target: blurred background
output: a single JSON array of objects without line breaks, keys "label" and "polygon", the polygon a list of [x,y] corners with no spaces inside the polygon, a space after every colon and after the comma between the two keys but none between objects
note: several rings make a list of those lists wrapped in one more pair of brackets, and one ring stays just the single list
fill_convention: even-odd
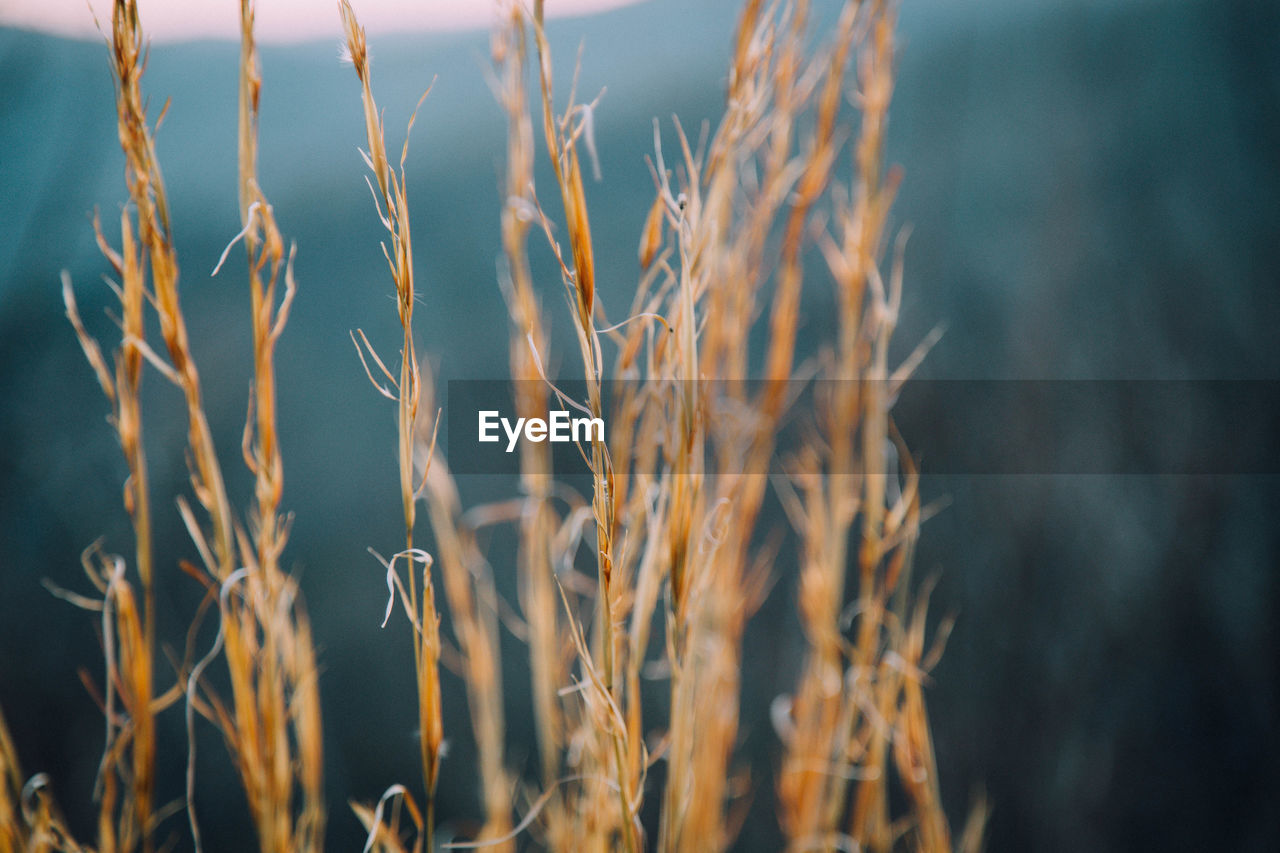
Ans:
[{"label": "blurred background", "polygon": [[[905,1],[889,159],[906,167],[894,222],[912,224],[899,359],[940,322],[948,328],[921,375],[949,379],[1280,379],[1280,13],[1268,2]],[[927,478],[926,495],[947,504],[923,529],[917,575],[939,574],[934,615],[955,614],[956,627],[928,694],[945,801],[957,827],[977,791],[990,797],[989,850],[1275,850],[1280,841],[1276,625],[1280,563],[1280,479],[1273,474],[1191,475],[1174,470],[1136,475],[952,475]],[[91,228],[95,208],[113,234],[125,194],[105,45],[0,28],[0,697],[27,773],[45,771],[80,837],[92,837],[89,798],[101,747],[101,717],[76,675],[101,669],[93,617],[49,595],[40,579],[84,592],[78,553],[100,536],[109,550],[131,547],[120,487],[126,473],[101,394],[62,313],[58,272],[68,268],[89,327],[109,341],[111,296]],[[393,549],[401,536],[392,408],[368,386],[347,334],[357,326],[388,353],[397,342],[393,296],[358,149],[364,142],[357,81],[331,41],[264,47],[260,172],[283,232],[296,241],[299,294],[278,354],[287,507],[297,513],[286,561],[300,576],[321,653],[332,849],[354,849],[363,834],[343,803],[416,778],[411,649],[403,619],[379,629],[386,598],[381,569],[365,548]],[[435,77],[407,160],[420,291],[419,333],[441,380],[506,376],[506,314],[495,279],[504,121],[485,83],[489,37],[479,31],[376,37],[374,86],[394,148],[416,99]],[[656,0],[550,26],[562,87],[582,42],[581,96],[609,88],[595,116],[603,180],[588,187],[601,299],[620,316],[636,279],[636,244],[653,192],[647,165],[654,117],[695,127],[720,115],[735,3]],[[252,490],[238,454],[251,366],[247,293],[239,254],[215,280],[208,275],[239,225],[235,196],[236,44],[211,41],[156,45],[144,83],[154,114],[172,98],[157,144],[170,195],[187,315],[232,495],[243,506]],[[780,559],[773,594],[747,630],[742,742],[757,790],[738,848],[776,849],[771,773],[779,759],[767,701],[790,688],[799,658],[792,560]],[[179,398],[152,373],[145,402],[159,555],[195,556],[169,500],[186,486]],[[205,727],[198,793],[211,849],[241,849],[248,822],[222,748]],[[460,681],[447,678],[445,727],[452,744],[440,784],[440,816],[461,829],[480,814]],[[524,769],[533,758],[524,648],[505,635],[509,764]],[[161,635],[179,641],[199,594],[184,577],[168,577],[159,589]],[[805,292],[805,335],[824,336],[831,296],[815,283]],[[541,255],[544,302],[557,335],[569,332],[557,281]],[[461,483],[469,503],[510,494],[511,480],[472,476]],[[491,552],[500,591],[515,599],[510,553]],[[180,791],[184,755],[170,755],[161,778]],[[1082,454],[1108,453],[1105,434],[1094,429]],[[181,713],[168,713],[169,743],[183,743]],[[938,425],[963,430],[965,411]]]}]

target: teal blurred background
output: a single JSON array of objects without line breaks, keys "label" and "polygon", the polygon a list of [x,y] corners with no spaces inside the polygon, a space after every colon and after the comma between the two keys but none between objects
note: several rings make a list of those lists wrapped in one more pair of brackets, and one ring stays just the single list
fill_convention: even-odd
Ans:
[{"label": "teal blurred background", "polygon": [[[940,322],[949,329],[922,369],[927,378],[1280,380],[1280,23],[1270,2],[905,1],[889,158],[907,170],[894,221],[912,224],[899,358]],[[934,478],[925,487],[949,506],[924,527],[919,573],[942,573],[933,608],[959,620],[929,694],[944,794],[955,826],[980,788],[991,798],[990,850],[1273,850],[1280,841],[1276,628],[1280,485],[1276,477],[1168,475]],[[47,771],[80,836],[91,837],[88,800],[101,746],[101,717],[75,675],[101,666],[92,618],[47,594],[40,579],[83,590],[78,553],[95,539],[126,552],[131,538],[119,495],[125,468],[105,418],[107,408],[61,311],[58,271],[69,269],[89,327],[109,341],[111,297],[90,225],[95,208],[113,234],[125,194],[105,46],[0,29],[0,697],[27,772]],[[366,546],[389,550],[401,539],[392,409],[368,386],[347,334],[359,326],[387,353],[397,346],[393,293],[357,147],[364,144],[357,83],[331,43],[264,48],[260,175],[285,235],[297,242],[298,298],[278,355],[287,506],[297,514],[286,562],[299,573],[321,651],[332,849],[353,849],[363,835],[342,803],[415,779],[411,653],[404,624],[380,628],[386,589]],[[442,380],[506,375],[506,315],[495,280],[504,121],[485,83],[486,33],[382,37],[373,42],[375,86],[393,147],[420,93],[437,78],[418,119],[408,163],[419,289],[418,334]],[[721,106],[734,3],[656,1],[549,26],[565,86],[579,41],[585,44],[580,94],[609,87],[595,119],[604,180],[588,186],[601,299],[620,317],[636,278],[635,246],[651,197],[652,119],[715,120]],[[232,493],[243,506],[252,488],[237,460],[251,366],[246,287],[237,252],[216,280],[208,274],[239,225],[235,198],[236,46],[227,42],[155,46],[144,84],[155,113],[173,99],[156,145],[169,188],[186,311]],[[792,561],[779,560],[775,592],[747,631],[742,741],[757,789],[739,849],[776,849],[771,773],[779,761],[767,701],[790,687],[799,657]],[[168,499],[185,487],[184,426],[176,395],[153,373],[147,383],[147,430],[160,555],[194,556]],[[212,849],[244,849],[243,808],[220,745],[208,730],[202,740],[199,795]],[[446,681],[446,728],[452,744],[441,782],[441,817],[461,828],[480,814],[461,685]],[[534,759],[524,649],[504,636],[510,765],[525,769]],[[185,578],[169,577],[159,589],[161,635],[178,639],[199,596]],[[803,298],[806,340],[830,335],[830,294],[814,283]],[[535,259],[554,334],[568,333],[558,282],[543,251]],[[462,482],[469,503],[509,494],[513,483],[483,476]],[[490,552],[502,594],[515,599],[509,549]],[[161,782],[180,791],[184,754],[169,754]],[[181,713],[168,714],[169,743],[183,744]]]}]

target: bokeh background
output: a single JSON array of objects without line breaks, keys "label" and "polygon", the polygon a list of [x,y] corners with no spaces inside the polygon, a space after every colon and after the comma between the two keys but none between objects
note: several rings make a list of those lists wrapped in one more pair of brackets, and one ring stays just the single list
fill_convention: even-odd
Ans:
[{"label": "bokeh background", "polygon": [[[895,222],[912,224],[900,355],[942,322],[948,329],[922,370],[929,379],[1280,379],[1280,21],[1271,2],[905,1],[889,158],[906,169]],[[991,799],[990,850],[1273,850],[1280,841],[1276,628],[1280,482],[1275,475],[1189,475],[1168,471],[1144,475],[954,476],[929,478],[926,492],[947,505],[923,530],[919,574],[938,573],[935,614],[955,613],[957,626],[929,693],[944,794],[955,825],[978,790]],[[131,541],[119,493],[125,469],[105,419],[106,406],[61,311],[58,274],[68,268],[90,327],[109,338],[111,302],[90,222],[98,208],[111,234],[125,196],[104,45],[0,29],[0,697],[27,772],[46,771],[81,837],[91,837],[89,797],[102,739],[100,716],[76,675],[101,666],[92,617],[50,596],[40,579],[83,590],[78,553],[97,538],[123,551]],[[362,834],[342,803],[415,778],[411,652],[403,624],[380,629],[386,587],[366,547],[394,548],[400,534],[391,409],[368,386],[347,335],[356,326],[393,351],[395,311],[360,157],[363,129],[355,78],[330,42],[264,48],[261,175],[283,231],[298,243],[299,297],[278,354],[287,504],[297,515],[286,560],[299,573],[321,651],[332,849],[354,849]],[[408,165],[420,291],[419,334],[442,380],[506,375],[506,316],[495,280],[504,122],[485,84],[486,33],[377,37],[373,73],[393,146],[418,95],[437,78],[419,117]],[[588,187],[602,299],[618,315],[636,278],[635,245],[651,196],[652,119],[678,114],[687,128],[719,115],[734,3],[657,1],[550,26],[563,86],[579,43],[585,44],[580,92],[609,88],[595,118],[603,180]],[[173,99],[157,145],[170,192],[187,314],[231,488],[243,504],[251,489],[236,460],[250,370],[247,297],[238,253],[216,280],[208,275],[238,225],[235,195],[236,45],[198,42],[155,46],[145,82],[154,113]],[[747,630],[742,753],[756,780],[755,803],[738,844],[743,851],[776,849],[770,774],[778,759],[767,700],[789,688],[799,658],[791,560],[779,559],[775,592]],[[147,385],[147,435],[157,514],[184,486],[183,425],[175,394],[153,375]],[[199,794],[212,849],[245,849],[243,804],[218,742],[205,732]],[[460,682],[446,681],[446,728],[452,742],[441,783],[441,815],[460,828],[479,814]],[[505,636],[509,762],[519,769],[533,759],[523,649]],[[161,633],[178,642],[198,595],[185,579],[170,576],[159,589]],[[192,557],[175,512],[158,524],[157,554]],[[805,294],[806,335],[822,337],[831,296],[815,284]],[[511,482],[483,476],[463,481],[470,502],[507,494]],[[491,552],[501,592],[515,598],[509,548]],[[548,312],[560,308],[559,280],[541,276]],[[161,776],[178,791],[184,755],[165,763]],[[182,743],[181,713],[169,714],[169,742]]]}]

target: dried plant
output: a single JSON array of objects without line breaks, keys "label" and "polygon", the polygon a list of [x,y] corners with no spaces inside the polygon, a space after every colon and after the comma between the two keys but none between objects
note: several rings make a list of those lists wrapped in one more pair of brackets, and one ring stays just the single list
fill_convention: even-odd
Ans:
[{"label": "dried plant", "polygon": [[[107,735],[98,785],[100,850],[151,850],[157,822],[166,814],[154,806],[155,715],[186,694],[188,730],[197,711],[221,729],[245,789],[262,851],[318,850],[322,845],[324,821],[320,709],[316,662],[309,628],[294,581],[279,568],[289,524],[278,512],[284,477],[276,426],[274,347],[285,323],[294,290],[292,271],[271,209],[256,180],[256,141],[259,80],[251,1],[241,3],[242,47],[240,98],[240,198],[244,240],[248,251],[254,348],[253,391],[244,441],[244,458],[255,478],[255,501],[245,529],[234,519],[202,398],[202,388],[183,313],[165,191],[141,87],[147,54],[135,2],[119,0],[113,6],[111,43],[120,139],[132,208],[121,213],[121,250],[113,250],[99,227],[98,242],[120,279],[115,288],[122,304],[122,338],[113,376],[99,347],[81,322],[69,280],[63,282],[69,320],[113,408],[113,421],[130,469],[124,501],[134,522],[137,572],[144,592],[141,608],[126,575],[125,561],[93,549],[85,554],[85,570],[103,597],[99,602],[65,594],[77,603],[101,611],[107,670],[103,688]],[[179,512],[200,554],[202,566],[183,565],[219,606],[218,634],[213,647],[197,664],[180,663],[173,687],[157,696],[152,686],[155,643],[150,518],[138,392],[144,360],[181,390],[185,402],[192,489],[209,525],[203,525],[184,498],[177,498]],[[200,677],[220,652],[225,656],[233,692],[229,706],[206,686]],[[194,805],[195,733],[189,736],[187,811],[196,849],[201,841]],[[146,306],[155,309],[167,359],[146,342]]]},{"label": "dried plant", "polygon": [[[431,459],[416,476],[414,460],[423,381],[414,343],[412,318],[415,301],[412,246],[404,168],[414,116],[410,120],[397,172],[392,169],[387,157],[381,117],[372,94],[366,38],[349,3],[341,2],[340,9],[346,37],[346,49],[361,84],[368,148],[363,156],[376,181],[375,201],[379,216],[390,237],[391,247],[382,246],[396,286],[399,319],[404,333],[398,377],[391,374],[362,333],[352,336],[371,382],[385,396],[397,403],[398,460],[405,531],[405,549],[385,563],[389,587],[396,583],[413,629],[413,646],[417,687],[422,771],[427,801],[426,820],[427,848],[431,848],[430,834],[434,823],[434,801],[443,740],[439,669],[440,651],[439,620],[431,571],[433,558],[413,546],[417,503],[425,487]],[[395,393],[375,380],[363,353],[366,348]],[[395,563],[402,558],[408,563],[407,584],[401,584]],[[373,821],[370,830],[371,843],[377,834],[380,821]],[[416,575],[416,564],[422,564],[421,590]],[[412,798],[405,792],[404,799],[412,805]]]},{"label": "dried plant", "polygon": [[[544,554],[559,525],[574,523],[573,512],[558,518],[547,502],[546,448],[522,446],[521,579],[530,636],[544,791],[538,798],[545,843],[559,847],[572,838],[590,848],[642,845],[636,816],[651,759],[668,763],[656,844],[670,850],[728,846],[742,809],[734,801],[741,633],[768,585],[756,534],[778,427],[791,413],[804,248],[816,234],[840,311],[839,340],[820,355],[818,374],[834,392],[818,411],[817,440],[791,460],[779,487],[803,545],[802,618],[813,649],[795,694],[775,702],[785,754],[777,788],[781,823],[793,846],[889,848],[909,836],[922,849],[949,848],[924,709],[922,681],[936,655],[925,652],[923,602],[910,610],[908,566],[921,512],[909,455],[895,447],[888,401],[924,350],[891,372],[886,357],[901,294],[901,253],[886,288],[878,270],[897,174],[882,171],[884,133],[893,78],[894,8],[885,2],[846,3],[824,48],[809,48],[807,3],[745,4],[729,76],[728,109],[711,141],[695,151],[677,121],[678,165],[669,172],[655,126],[655,199],[640,235],[641,278],[628,320],[606,329],[618,348],[609,442],[590,448],[597,584],[593,654],[580,653],[567,704],[548,702],[547,677],[566,678],[547,610],[537,592],[550,565],[573,565],[574,553]],[[557,116],[540,2],[532,20],[545,141],[564,214],[565,251],[533,188],[523,73],[525,24],[514,6],[494,49],[509,126],[504,289],[512,312],[512,377],[547,380],[539,361],[550,349],[529,279],[525,242],[530,219],[542,226],[568,292],[587,390],[585,411],[601,415],[602,362],[591,236],[578,145],[589,143],[595,104],[570,101]],[[657,758],[646,754],[640,691],[655,616],[667,627],[663,663],[670,671],[669,716]],[[856,65],[858,133],[853,149],[853,187],[834,192],[833,173],[849,136],[842,123],[850,65]],[[745,383],[757,361],[747,346],[761,303],[771,300],[761,382]],[[912,807],[899,821],[887,819],[890,761]],[[856,595],[846,602],[845,579],[849,538],[858,538]],[[517,388],[519,413],[543,411],[550,396]],[[862,693],[867,670],[882,670],[872,703]],[[563,623],[572,639],[582,636],[567,597]],[[900,628],[876,630],[877,614],[895,610]],[[981,814],[964,836],[967,847],[980,841]],[[620,549],[615,537],[620,529],[642,532]],[[850,612],[858,614],[852,644],[842,622]],[[848,689],[830,689],[832,671],[850,679]]]},{"label": "dried plant", "polygon": [[[368,42],[349,1],[339,2],[347,52],[361,87],[371,194],[388,238],[382,248],[396,289],[401,358],[393,371],[360,329],[351,334],[371,384],[394,404],[404,544],[382,562],[389,593],[383,625],[399,603],[412,629],[422,780],[419,796],[395,782],[374,805],[351,803],[371,851],[432,851],[444,739],[440,668],[449,640],[441,630],[435,583],[441,582],[478,752],[477,782],[485,821],[473,838],[448,847],[698,851],[732,846],[748,809],[772,799],[788,850],[978,850],[986,811],[978,805],[956,843],[942,807],[924,690],[948,631],[926,620],[930,586],[911,581],[912,552],[924,517],[916,468],[893,423],[892,402],[931,342],[897,366],[888,357],[903,294],[905,230],[894,237],[889,214],[901,175],[884,164],[888,111],[894,85],[896,6],[891,0],[849,0],[817,45],[806,0],[745,0],[732,49],[724,115],[694,143],[679,122],[654,124],[653,199],[639,236],[637,283],[621,322],[609,322],[597,276],[584,165],[595,167],[595,100],[557,99],[542,3],[507,2],[492,38],[495,92],[508,124],[498,283],[510,311],[507,348],[518,416],[532,419],[567,404],[610,427],[579,446],[591,487],[576,494],[543,443],[520,443],[520,494],[509,502],[469,507],[436,439],[435,391],[414,334],[415,269],[405,170],[415,109],[397,162],[391,162],[372,86]],[[106,396],[129,471],[124,494],[135,537],[133,563],[91,547],[83,564],[100,597],[57,593],[101,614],[106,671],[100,692],[107,737],[99,777],[97,850],[154,850],[157,826],[173,809],[155,804],[156,715],[185,698],[189,747],[186,811],[197,850],[195,715],[212,720],[228,744],[263,852],[320,850],[324,834],[320,702],[314,646],[297,585],[279,566],[287,538],[273,355],[294,295],[292,261],[256,173],[260,76],[250,0],[241,3],[238,205],[248,262],[254,370],[242,451],[255,487],[242,523],[226,492],[183,315],[165,192],[139,82],[147,60],[134,1],[115,0],[110,41],[130,205],[122,212],[119,250],[96,230],[118,282],[121,340],[110,361],[80,320],[69,281],[63,284],[69,319]],[[182,568],[202,584],[218,615],[217,637],[201,659],[176,662],[173,686],[156,689],[153,528],[139,390],[147,364],[182,391],[195,509],[179,496],[178,508],[202,561]],[[744,630],[774,580],[771,487],[793,527],[805,655],[795,684],[772,702],[779,758],[771,780],[752,779],[738,750]],[[23,786],[14,749],[0,719],[0,850],[76,850],[39,775]],[[508,764],[499,629],[504,622],[528,642],[537,768],[527,775]],[[517,546],[518,615],[499,598],[478,530],[506,526]],[[531,262],[533,232],[541,234],[567,303],[572,339],[553,338]],[[801,290],[826,287],[835,306],[836,336],[811,354],[799,347]],[[581,400],[547,366],[565,351],[581,370]],[[538,125],[555,186],[545,198],[534,183]],[[223,700],[203,676],[219,656],[226,661],[232,695]],[[793,421],[809,431],[798,448],[779,448],[779,431]],[[147,343],[148,305],[158,318],[163,348]],[[426,503],[432,553],[418,531],[418,502]],[[657,823],[641,821],[645,800],[657,800]]]},{"label": "dried plant", "polygon": [[4,717],[0,712],[0,853],[51,853],[56,850],[77,853],[85,849],[76,844],[53,800],[46,790],[50,781],[45,774],[36,774],[25,782],[15,747]]}]

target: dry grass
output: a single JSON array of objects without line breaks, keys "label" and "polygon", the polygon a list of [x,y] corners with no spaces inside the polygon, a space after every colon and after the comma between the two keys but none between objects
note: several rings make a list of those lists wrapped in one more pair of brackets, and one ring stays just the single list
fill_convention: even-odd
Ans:
[{"label": "dry grass", "polygon": [[[822,43],[813,44],[807,2],[745,2],[732,49],[725,112],[714,132],[695,145],[679,124],[654,128],[654,200],[639,236],[640,273],[626,318],[611,323],[598,293],[583,164],[594,160],[594,102],[556,92],[541,2],[508,4],[492,39],[495,89],[508,126],[500,283],[509,308],[508,349],[519,417],[543,416],[553,403],[574,405],[609,424],[608,436],[579,448],[592,476],[588,495],[557,481],[548,444],[520,445],[521,494],[504,504],[467,508],[436,439],[433,381],[414,338],[414,259],[405,171],[409,133],[393,165],[373,92],[367,41],[349,2],[339,8],[364,110],[368,166],[403,336],[394,370],[360,330],[352,336],[371,383],[395,405],[404,545],[383,562],[390,592],[386,619],[398,601],[412,628],[423,788],[392,784],[376,805],[351,804],[373,851],[431,850],[443,739],[437,579],[443,586],[476,743],[484,827],[463,847],[697,851],[730,847],[748,809],[769,799],[738,757],[743,631],[769,589],[776,547],[762,529],[771,486],[795,529],[805,654],[796,684],[771,707],[778,738],[777,818],[790,850],[978,849],[984,815],[979,806],[956,844],[942,808],[923,689],[946,632],[926,637],[928,591],[911,582],[911,556],[923,515],[912,458],[893,428],[891,399],[923,352],[893,366],[887,350],[902,300],[904,234],[885,263],[898,172],[884,169],[885,134],[894,82],[894,2],[847,2]],[[255,370],[242,450],[256,485],[243,520],[232,511],[206,416],[181,304],[164,188],[139,82],[147,59],[134,2],[117,0],[112,14],[112,60],[129,195],[116,250],[97,232],[117,279],[122,336],[110,362],[82,325],[67,281],[67,313],[108,400],[130,474],[124,494],[135,532],[134,564],[91,548],[84,566],[101,597],[60,594],[101,614],[106,670],[99,687],[107,734],[98,784],[98,851],[154,850],[160,821],[184,805],[197,849],[201,841],[194,807],[195,737],[188,735],[188,796],[171,808],[155,803],[156,715],[184,701],[189,731],[200,714],[221,731],[241,780],[262,851],[319,850],[324,833],[320,706],[314,647],[296,583],[279,568],[288,535],[276,417],[274,353],[294,292],[291,259],[256,174],[258,67],[251,2],[242,2],[238,194],[249,272]],[[194,502],[176,499],[202,563],[181,567],[202,585],[219,618],[214,645],[174,663],[172,686],[157,688],[151,521],[139,388],[147,364],[183,392]],[[503,526],[518,544],[519,633],[528,643],[538,770],[526,778],[507,764],[498,597],[476,530]],[[0,849],[77,850],[37,777],[25,784],[0,719]],[[564,288],[573,340],[553,340],[532,271],[530,234],[541,234]],[[804,364],[797,350],[801,291],[828,287],[837,310],[836,337]],[[587,392],[569,401],[546,373],[549,355],[573,352]],[[562,220],[547,213],[534,180],[539,125]],[[775,440],[783,423],[807,421],[810,440],[783,456]],[[226,663],[232,696],[222,699],[204,677],[219,658]],[[810,377],[823,380],[812,411],[796,405],[797,389]],[[435,553],[420,546],[418,502],[425,502]],[[158,319],[163,348],[147,343],[148,310]],[[656,826],[640,820],[645,799],[659,803]],[[821,272],[804,261],[812,246],[827,260]],[[658,696],[668,710],[660,720],[644,717]],[[836,180],[845,156],[851,179]]]},{"label": "dry grass", "polygon": [[[294,289],[292,274],[272,212],[256,177],[256,131],[259,78],[251,2],[243,3],[239,149],[241,214],[248,257],[254,348],[254,376],[243,446],[245,461],[255,478],[254,500],[243,525],[233,514],[202,399],[201,382],[181,305],[177,257],[172,243],[166,196],[141,86],[147,54],[135,2],[120,0],[113,5],[110,38],[119,130],[131,206],[123,211],[118,252],[98,228],[98,242],[115,271],[122,310],[121,341],[114,357],[114,372],[80,320],[70,282],[63,281],[68,315],[113,410],[113,422],[130,469],[124,500],[135,527],[137,580],[143,591],[140,606],[124,559],[90,549],[84,568],[103,598],[97,601],[65,593],[80,605],[100,611],[107,667],[101,689],[107,738],[96,793],[99,804],[98,851],[152,851],[159,822],[185,805],[182,801],[158,810],[154,801],[155,715],[185,697],[189,733],[186,810],[195,846],[201,847],[194,802],[195,714],[211,720],[222,732],[242,782],[262,851],[319,850],[324,829],[320,705],[314,649],[295,583],[278,564],[287,539],[288,520],[279,513],[283,473],[276,428],[274,346],[285,325]],[[204,586],[219,615],[214,647],[193,665],[190,659],[175,664],[173,685],[161,693],[154,688],[155,640],[150,517],[139,391],[144,360],[181,391],[185,406],[192,489],[201,515],[181,496],[177,505],[202,562],[180,567]],[[210,689],[202,676],[219,655],[226,663],[232,694],[229,704]],[[147,308],[158,319],[164,355],[147,343]]]}]

